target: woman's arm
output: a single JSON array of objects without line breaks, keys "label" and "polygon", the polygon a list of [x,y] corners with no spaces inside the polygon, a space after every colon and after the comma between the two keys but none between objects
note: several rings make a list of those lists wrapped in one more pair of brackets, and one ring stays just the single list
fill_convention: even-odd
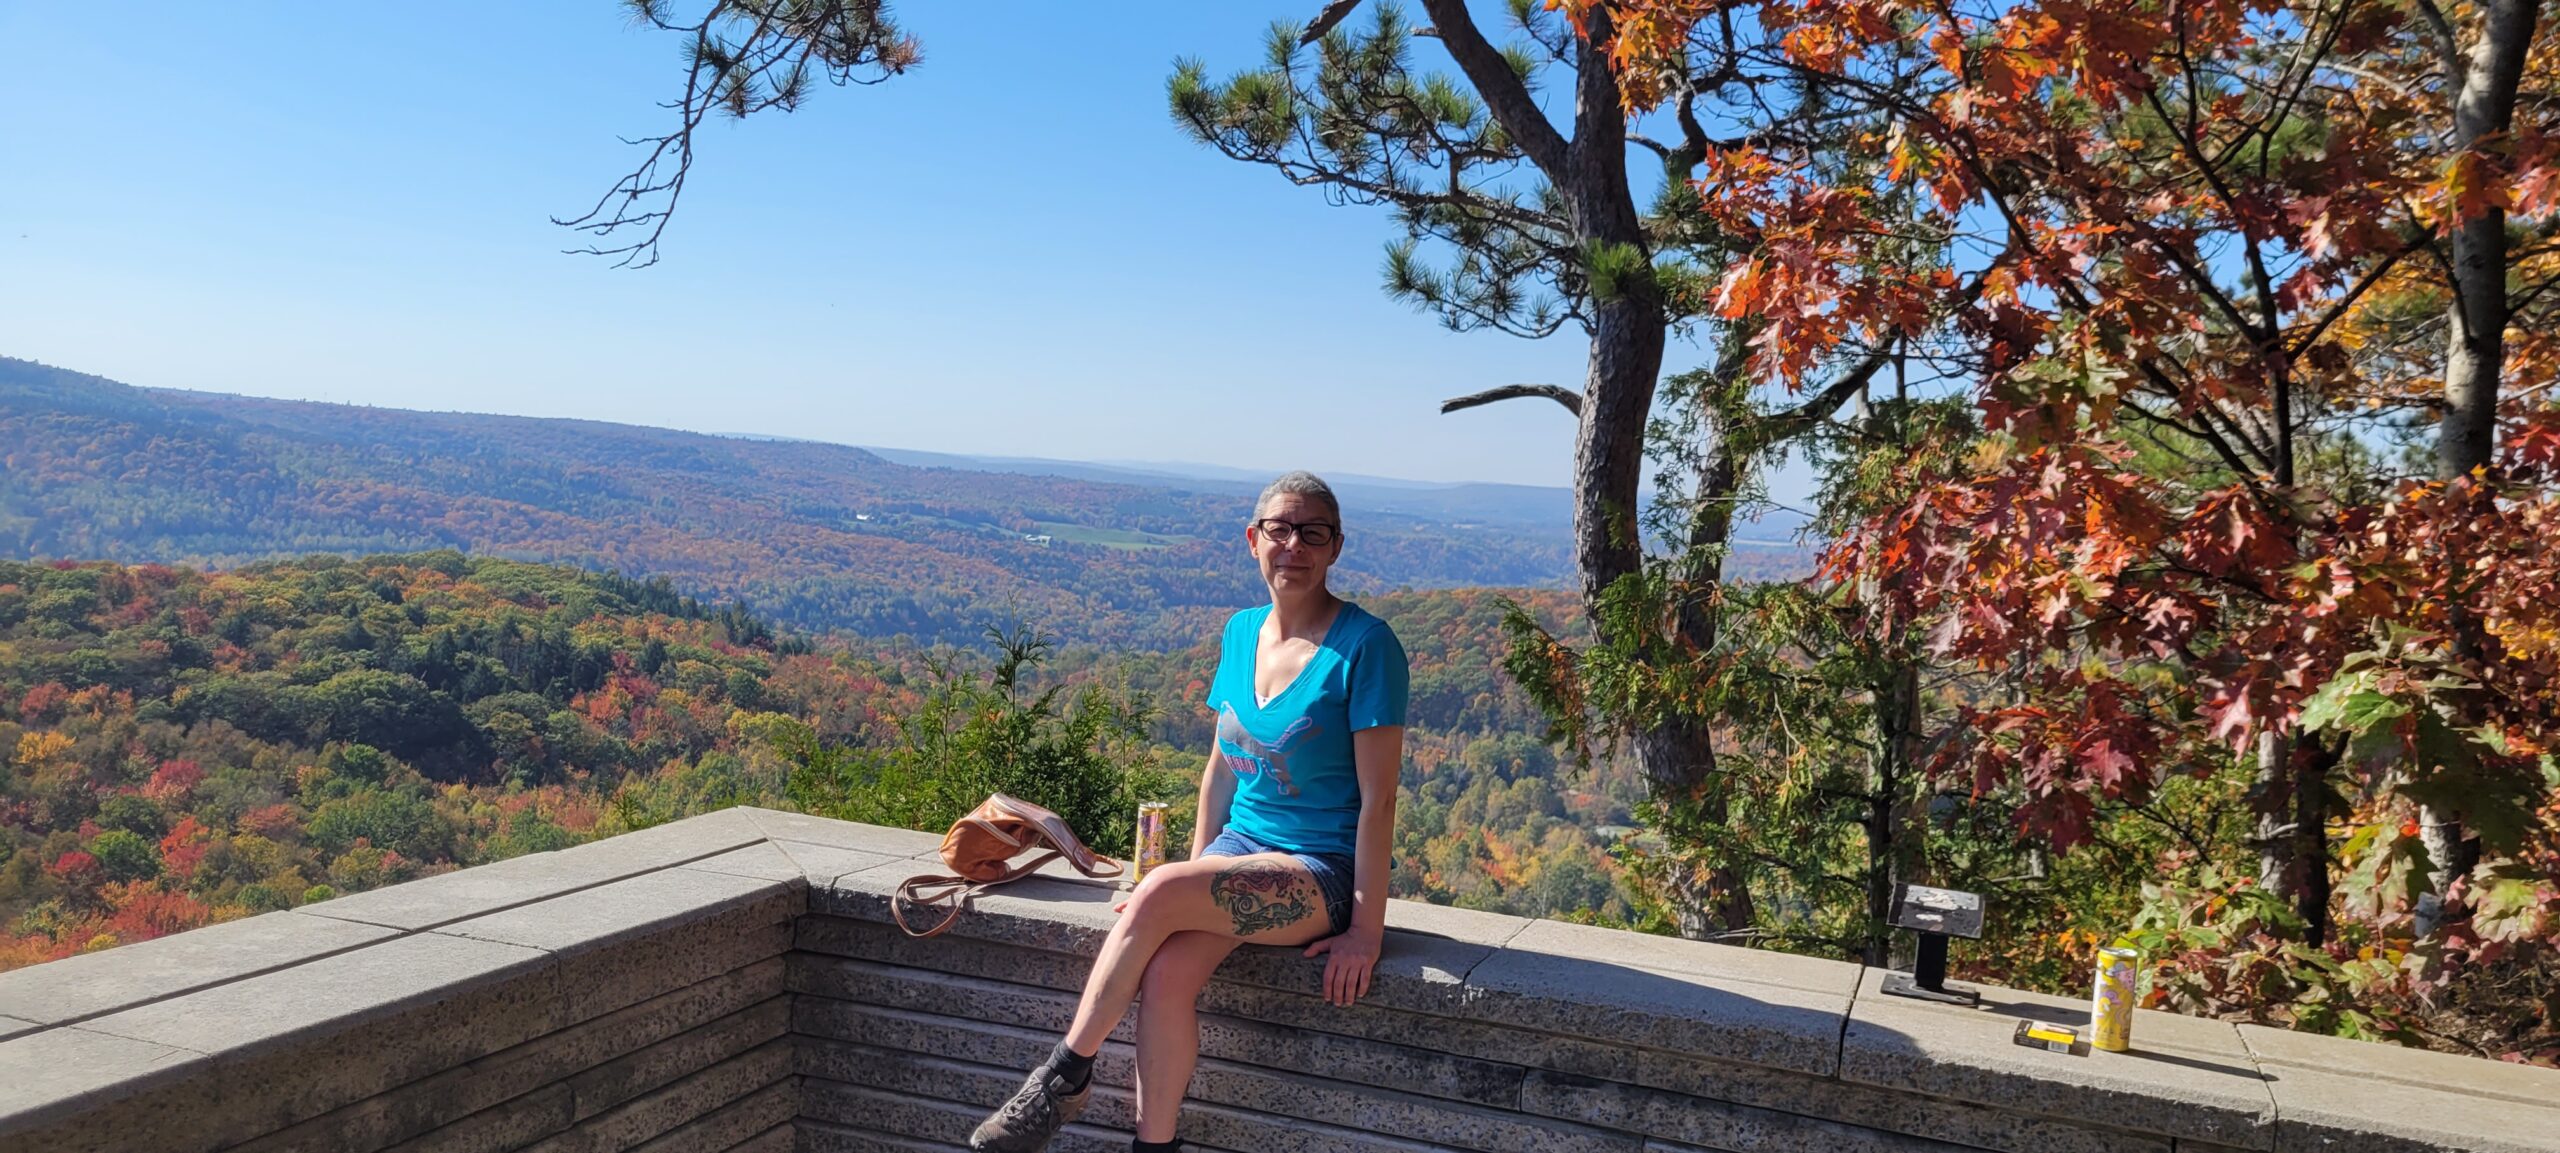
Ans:
[{"label": "woman's arm", "polygon": [[1234,787],[1233,775],[1224,771],[1220,755],[1214,748],[1208,756],[1198,791],[1198,799],[1189,859],[1198,859],[1204,848],[1222,832],[1228,818]]},{"label": "woman's arm", "polygon": [[1353,733],[1354,768],[1362,801],[1355,834],[1353,902],[1350,925],[1343,934],[1312,946],[1308,955],[1329,954],[1324,983],[1327,1000],[1348,1006],[1368,991],[1383,939],[1396,800],[1403,754],[1403,726],[1381,725]]}]

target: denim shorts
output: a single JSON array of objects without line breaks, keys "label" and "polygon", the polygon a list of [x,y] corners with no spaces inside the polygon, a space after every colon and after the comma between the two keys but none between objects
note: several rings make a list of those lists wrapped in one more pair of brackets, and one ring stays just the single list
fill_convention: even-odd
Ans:
[{"label": "denim shorts", "polygon": [[1354,859],[1348,854],[1295,852],[1266,844],[1230,827],[1202,849],[1201,857],[1243,856],[1261,853],[1278,853],[1292,857],[1306,867],[1314,878],[1323,896],[1330,925],[1329,935],[1339,935],[1349,928],[1353,891]]}]

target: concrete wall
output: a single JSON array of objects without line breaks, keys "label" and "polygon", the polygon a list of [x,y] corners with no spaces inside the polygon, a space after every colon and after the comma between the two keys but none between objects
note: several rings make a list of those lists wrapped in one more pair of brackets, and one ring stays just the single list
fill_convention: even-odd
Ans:
[{"label": "concrete wall", "polygon": [[[1032,879],[985,896],[947,937],[916,942],[886,923],[895,883],[932,865],[935,836],[745,809],[0,976],[0,1153],[42,1149],[865,1151],[950,1150],[1055,1042],[1111,913],[1112,888],[1068,875]],[[2017,1019],[2086,1020],[2082,1003],[1988,988],[1982,1009],[1955,1009],[1877,995],[1880,974],[1852,965],[1398,902],[1375,989],[1360,1007],[1336,1009],[1315,996],[1319,967],[1291,950],[1242,950],[1202,998],[1203,1061],[1181,1129],[1210,1150],[1455,1150],[1520,1153],[1994,1150],[2004,1153],[2560,1151],[2560,1073],[2146,1012],[2135,1023],[2136,1053],[2069,1057],[2012,1046]],[[1126,1024],[1100,1060],[1095,1102],[1055,1148],[1074,1152],[1127,1148],[1131,1055]]]},{"label": "concrete wall", "polygon": [[538,855],[1,974],[0,1039],[0,1153],[251,1150],[261,1153],[536,1149],[550,1153],[788,1151],[797,1109],[784,954],[808,886],[744,811],[731,811],[556,853]]}]

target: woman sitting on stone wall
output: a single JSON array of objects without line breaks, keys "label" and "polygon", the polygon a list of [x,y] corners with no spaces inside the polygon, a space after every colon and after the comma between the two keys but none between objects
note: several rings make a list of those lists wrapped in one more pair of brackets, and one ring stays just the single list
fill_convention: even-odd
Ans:
[{"label": "woman sitting on stone wall", "polygon": [[1261,494],[1244,537],[1271,594],[1271,604],[1236,613],[1223,630],[1220,662],[1204,704],[1217,715],[1217,740],[1202,777],[1190,860],[1159,867],[1138,885],[1099,952],[1070,1031],[1015,1095],[972,1133],[971,1148],[996,1153],[1029,1153],[1042,1148],[1088,1101],[1095,1054],[1137,996],[1135,1151],[1177,1150],[1176,1118],[1199,1053],[1196,999],[1221,961],[1241,943],[1296,946],[1326,960],[1323,987],[1328,1001],[1347,1006],[1366,993],[1381,945],[1408,685],[1407,655],[1384,622],[1330,592],[1326,575],[1344,547],[1339,504],[1328,486],[1311,474],[1293,471]]}]

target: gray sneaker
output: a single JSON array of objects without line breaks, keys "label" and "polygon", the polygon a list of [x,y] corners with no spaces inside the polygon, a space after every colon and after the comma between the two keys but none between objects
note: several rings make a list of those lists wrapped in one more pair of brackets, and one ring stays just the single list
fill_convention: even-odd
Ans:
[{"label": "gray sneaker", "polygon": [[1069,1093],[1062,1078],[1045,1062],[1031,1072],[1015,1095],[975,1129],[969,1140],[969,1148],[980,1153],[1036,1153],[1045,1148],[1057,1131],[1080,1115],[1091,1095],[1090,1078],[1084,1087]]}]

